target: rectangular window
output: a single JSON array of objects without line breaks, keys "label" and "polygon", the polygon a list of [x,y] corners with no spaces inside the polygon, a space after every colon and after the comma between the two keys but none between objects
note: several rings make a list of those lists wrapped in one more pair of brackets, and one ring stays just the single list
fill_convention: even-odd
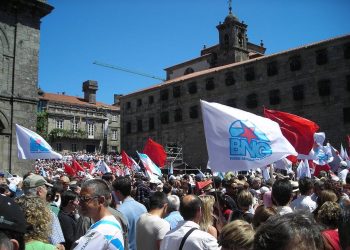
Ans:
[{"label": "rectangular window", "polygon": [[195,106],[190,107],[189,114],[189,115],[191,119],[195,119],[198,118],[198,107],[197,105]]},{"label": "rectangular window", "polygon": [[277,63],[278,62],[274,61],[267,64],[267,75],[269,76],[273,76],[278,74],[278,70]]},{"label": "rectangular window", "polygon": [[131,132],[131,122],[127,122],[126,125],[126,134],[130,134]]},{"label": "rectangular window", "polygon": [[165,101],[168,100],[169,94],[169,93],[168,89],[163,89],[165,90],[161,90],[160,93],[160,97],[161,101]]},{"label": "rectangular window", "polygon": [[154,119],[155,118],[151,117],[149,119],[149,130],[154,130],[154,129],[155,125],[154,127],[155,122],[154,124]]},{"label": "rectangular window", "polygon": [[137,130],[138,132],[142,132],[143,131],[142,120],[137,120]]},{"label": "rectangular window", "polygon": [[245,71],[245,79],[248,81],[253,81],[255,78],[255,74],[254,67],[248,67],[250,68],[246,68]]},{"label": "rectangular window", "polygon": [[331,93],[331,83],[329,79],[325,79],[327,80],[321,80],[318,82],[318,86],[319,96],[329,96]]},{"label": "rectangular window", "polygon": [[74,119],[73,118],[72,125],[72,129],[75,134],[78,130],[79,128],[79,121]]},{"label": "rectangular window", "polygon": [[73,143],[72,145],[71,143],[71,151],[73,152],[77,152],[77,144]]},{"label": "rectangular window", "polygon": [[297,85],[292,87],[293,95],[293,99],[296,101],[303,100],[304,98],[304,85]]},{"label": "rectangular window", "polygon": [[160,113],[161,124],[168,124],[169,122],[169,113],[166,111]]},{"label": "rectangular window", "polygon": [[61,143],[57,143],[56,146],[56,150],[60,152],[61,150],[62,152],[62,144]]},{"label": "rectangular window", "polygon": [[189,94],[193,94],[197,93],[197,86],[196,82],[192,82],[188,84],[188,90]]},{"label": "rectangular window", "polygon": [[143,106],[142,105],[142,99],[137,99],[137,107]]},{"label": "rectangular window", "polygon": [[350,91],[350,75],[347,75],[346,78],[346,87],[347,91]]},{"label": "rectangular window", "polygon": [[270,105],[276,105],[280,103],[280,90],[276,89],[274,90],[269,91],[269,99]]},{"label": "rectangular window", "polygon": [[327,63],[328,61],[328,54],[326,49],[324,49],[316,51],[316,64],[318,65],[322,65]]},{"label": "rectangular window", "polygon": [[180,86],[177,86],[173,87],[173,97],[176,98],[180,97],[181,95],[181,90]]},{"label": "rectangular window", "polygon": [[118,133],[117,132],[119,131],[115,130],[112,130],[112,140],[118,140]]},{"label": "rectangular window", "polygon": [[235,80],[234,77],[233,72],[228,72],[224,75],[226,76],[225,81],[226,86],[230,86],[235,84]]},{"label": "rectangular window", "polygon": [[112,121],[117,121],[117,115],[112,115]]},{"label": "rectangular window", "polygon": [[343,108],[343,119],[344,123],[350,123],[350,107],[345,107],[347,108]]},{"label": "rectangular window", "polygon": [[350,43],[348,43],[344,45],[344,58],[346,59],[350,59]]},{"label": "rectangular window", "polygon": [[257,95],[254,93],[249,95],[246,98],[246,104],[247,108],[251,108],[249,109],[256,108],[258,106]]},{"label": "rectangular window", "polygon": [[213,90],[215,89],[215,87],[214,78],[208,78],[206,81],[206,90],[210,90],[208,91]]},{"label": "rectangular window", "polygon": [[88,138],[93,138],[94,137],[95,127],[94,129],[94,124],[93,123],[89,123],[88,126]]},{"label": "rectangular window", "polygon": [[59,129],[63,129],[64,128],[63,125],[63,120],[56,120],[56,128]]},{"label": "rectangular window", "polygon": [[293,56],[292,58],[291,56],[289,60],[290,64],[290,70],[292,71],[296,71],[301,69],[301,57],[299,56]]},{"label": "rectangular window", "polygon": [[126,109],[130,109],[131,107],[131,102],[127,102],[126,105]]},{"label": "rectangular window", "polygon": [[174,113],[174,121],[177,122],[182,121],[182,109],[176,109]]},{"label": "rectangular window", "polygon": [[149,104],[153,104],[154,102],[154,97],[153,96],[149,96],[148,100]]}]

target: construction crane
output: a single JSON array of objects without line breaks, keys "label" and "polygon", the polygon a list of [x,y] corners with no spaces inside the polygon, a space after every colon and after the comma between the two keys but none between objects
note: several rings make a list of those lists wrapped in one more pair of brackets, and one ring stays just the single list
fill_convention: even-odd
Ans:
[{"label": "construction crane", "polygon": [[139,75],[142,76],[159,80],[164,81],[165,81],[165,79],[160,77],[155,76],[148,74],[136,71],[128,69],[113,65],[100,62],[96,61],[94,61],[93,64],[100,66],[114,69],[126,72],[133,74]]}]

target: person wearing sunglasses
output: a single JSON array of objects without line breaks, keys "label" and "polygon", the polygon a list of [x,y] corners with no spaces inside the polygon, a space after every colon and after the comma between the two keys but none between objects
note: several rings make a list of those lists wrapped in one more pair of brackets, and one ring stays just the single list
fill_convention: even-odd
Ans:
[{"label": "person wearing sunglasses", "polygon": [[103,250],[124,250],[123,235],[121,225],[108,209],[109,202],[111,194],[108,184],[103,180],[97,179],[86,180],[82,185],[79,197],[79,207],[81,215],[89,217],[95,222],[86,233],[86,234],[78,239],[73,245],[73,249],[77,250],[80,249],[88,250],[90,249],[94,250],[98,249]]}]

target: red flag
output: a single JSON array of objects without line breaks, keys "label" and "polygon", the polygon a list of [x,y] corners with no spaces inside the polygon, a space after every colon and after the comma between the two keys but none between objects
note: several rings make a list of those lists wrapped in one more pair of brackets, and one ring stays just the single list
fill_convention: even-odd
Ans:
[{"label": "red flag", "polygon": [[151,160],[158,166],[161,168],[164,167],[166,161],[167,155],[162,145],[159,144],[155,142],[151,139],[149,138],[147,141],[143,151],[144,154],[148,155]]},{"label": "red flag", "polygon": [[89,162],[84,161],[83,164],[83,165],[85,168],[89,168],[90,166]]},{"label": "red flag", "polygon": [[63,163],[65,172],[70,176],[75,176],[76,174],[76,172],[72,167],[65,163]]},{"label": "red flag", "polygon": [[85,172],[84,168],[75,160],[74,159],[72,163],[72,167],[76,172],[80,171]]},{"label": "red flag", "polygon": [[200,190],[204,188],[212,183],[212,180],[206,180],[204,181],[196,182],[196,186],[198,190]]},{"label": "red flag", "polygon": [[298,160],[297,157],[293,155],[290,155],[286,157],[288,160],[295,164],[299,161]]},{"label": "red flag", "polygon": [[130,169],[131,169],[132,165],[132,163],[130,159],[129,158],[129,157],[123,149],[122,152],[122,156],[121,154],[122,158],[122,163]]},{"label": "red flag", "polygon": [[303,154],[308,155],[312,148],[314,143],[314,133],[320,128],[317,124],[307,119],[288,113],[279,111],[264,109],[264,116],[278,123],[281,129],[281,131],[285,138],[293,145],[295,149],[299,154]]}]

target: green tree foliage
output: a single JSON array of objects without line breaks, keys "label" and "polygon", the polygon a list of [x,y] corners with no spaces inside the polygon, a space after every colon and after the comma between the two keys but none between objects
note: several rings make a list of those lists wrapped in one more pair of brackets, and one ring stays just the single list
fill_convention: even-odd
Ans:
[{"label": "green tree foliage", "polygon": [[37,127],[36,129],[37,133],[45,139],[49,138],[48,137],[48,116],[47,112],[43,111],[44,112],[38,112],[37,115]]}]

